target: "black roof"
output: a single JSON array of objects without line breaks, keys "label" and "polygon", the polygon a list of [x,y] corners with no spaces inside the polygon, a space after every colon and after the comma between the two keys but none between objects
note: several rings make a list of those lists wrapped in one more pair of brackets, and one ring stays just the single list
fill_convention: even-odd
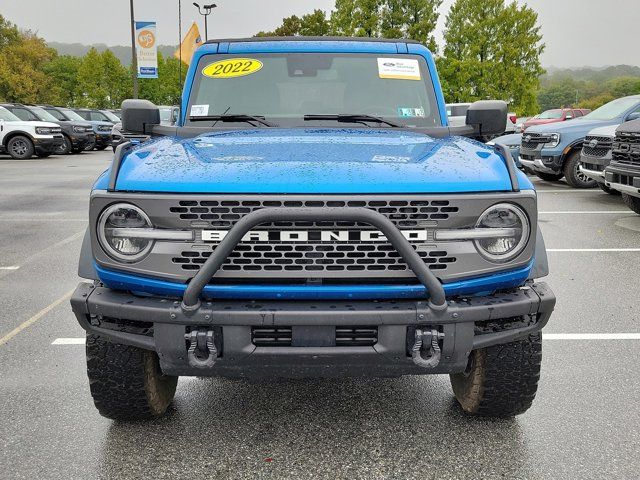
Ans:
[{"label": "black roof", "polygon": [[323,41],[330,42],[328,41],[359,42],[393,43],[401,43],[420,44],[419,41],[408,39],[392,39],[368,37],[352,37],[330,36],[277,36],[273,37],[256,37],[238,38],[216,39],[208,40],[205,44],[244,42],[263,42],[267,41],[271,42],[288,41],[311,41],[316,42]]}]

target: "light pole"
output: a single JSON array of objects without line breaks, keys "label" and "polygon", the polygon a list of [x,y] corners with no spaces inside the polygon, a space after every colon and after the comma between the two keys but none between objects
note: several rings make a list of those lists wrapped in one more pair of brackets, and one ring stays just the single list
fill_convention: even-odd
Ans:
[{"label": "light pole", "polygon": [[134,5],[133,0],[130,0],[131,32],[132,61],[132,69],[133,91],[133,98],[137,100],[138,96],[137,61],[135,41],[135,30],[134,9]]},{"label": "light pole", "polygon": [[215,4],[203,5],[201,9],[200,5],[198,3],[194,2],[193,4],[198,10],[200,14],[204,16],[205,28],[205,41],[209,40],[208,39],[208,31],[207,18],[211,13],[212,10],[218,6]]}]

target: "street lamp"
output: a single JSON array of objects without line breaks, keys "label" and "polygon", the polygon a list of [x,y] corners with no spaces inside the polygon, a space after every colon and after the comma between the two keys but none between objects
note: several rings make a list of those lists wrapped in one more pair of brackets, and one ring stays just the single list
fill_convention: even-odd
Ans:
[{"label": "street lamp", "polygon": [[194,1],[193,5],[198,8],[199,13],[204,16],[205,24],[205,41],[209,40],[208,39],[208,31],[207,18],[211,13],[212,10],[218,6],[215,4],[203,5],[201,9],[200,5]]}]

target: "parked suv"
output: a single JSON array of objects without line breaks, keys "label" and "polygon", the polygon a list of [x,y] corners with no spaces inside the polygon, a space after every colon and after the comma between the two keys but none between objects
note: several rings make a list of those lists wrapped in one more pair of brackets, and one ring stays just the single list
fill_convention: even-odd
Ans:
[{"label": "parked suv", "polygon": [[529,127],[537,125],[542,125],[567,121],[575,118],[579,118],[589,113],[592,110],[586,109],[581,109],[566,108],[562,109],[553,109],[545,111],[523,123],[521,130],[524,133]]},{"label": "parked suv", "polygon": [[620,98],[608,103],[584,116],[568,122],[534,126],[527,129],[522,138],[520,153],[520,161],[524,166],[533,171],[541,178],[548,181],[556,181],[564,177],[568,184],[576,188],[591,188],[596,186],[596,182],[584,174],[580,169],[580,153],[584,139],[588,132],[597,127],[615,125],[640,117],[640,95]]},{"label": "parked suv", "polygon": [[538,224],[536,191],[526,176],[517,169],[503,145],[487,146],[469,138],[504,132],[508,105],[500,101],[480,101],[468,107],[465,126],[449,127],[433,58],[427,47],[411,40],[282,38],[211,41],[196,49],[185,83],[183,108],[178,126],[162,126],[159,108],[145,100],[123,102],[124,130],[155,137],[144,145],[121,144],[108,171],[101,175],[92,188],[88,231],[82,248],[79,275],[91,281],[80,284],[70,301],[79,323],[87,332],[87,366],[91,393],[98,411],[109,418],[148,418],[163,415],[173,398],[179,376],[279,377],[396,376],[408,374],[450,374],[453,391],[464,412],[501,417],[521,414],[530,407],[536,392],[541,367],[541,331],[554,309],[555,295],[537,279],[547,274],[546,253]]},{"label": "parked suv", "polygon": [[13,158],[19,160],[23,160],[31,158],[34,154],[41,158],[45,158],[56,152],[63,142],[60,126],[54,123],[46,122],[33,122],[23,121],[5,108],[0,105],[0,152],[6,152]]},{"label": "parked suv", "polygon": [[92,126],[86,122],[59,120],[41,107],[29,105],[15,104],[3,104],[9,111],[24,121],[49,122],[55,123],[61,127],[63,138],[63,142],[56,152],[61,154],[78,153],[84,150],[87,145],[95,140]]},{"label": "parked suv", "polygon": [[88,151],[95,149],[99,150],[103,150],[111,144],[111,131],[113,124],[109,122],[95,120],[87,120],[80,116],[72,109],[64,107],[44,106],[42,108],[61,121],[73,121],[89,123],[92,127],[94,134],[94,141],[87,144],[84,149]]},{"label": "parked suv", "polygon": [[612,159],[609,165],[605,170],[605,176],[606,186],[622,193],[622,198],[624,202],[631,210],[640,215],[640,120],[635,120],[620,125],[616,131],[616,135],[613,144],[612,155]]},{"label": "parked suv", "polygon": [[595,181],[602,190],[610,194],[620,194],[617,191],[607,187],[605,183],[604,172],[611,160],[613,142],[616,130],[619,125],[610,125],[612,126],[601,127],[591,130],[585,138],[581,152],[580,163],[580,171],[589,178]]}]

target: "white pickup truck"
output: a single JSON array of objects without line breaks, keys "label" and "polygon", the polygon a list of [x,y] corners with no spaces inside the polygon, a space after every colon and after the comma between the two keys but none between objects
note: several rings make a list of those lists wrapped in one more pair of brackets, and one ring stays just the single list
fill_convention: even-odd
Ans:
[{"label": "white pickup truck", "polygon": [[63,144],[63,139],[60,126],[54,123],[46,122],[33,122],[23,121],[5,108],[0,106],[0,153],[7,152],[13,159],[22,160],[31,158],[34,154],[41,158],[45,158],[56,152],[59,147]]}]

